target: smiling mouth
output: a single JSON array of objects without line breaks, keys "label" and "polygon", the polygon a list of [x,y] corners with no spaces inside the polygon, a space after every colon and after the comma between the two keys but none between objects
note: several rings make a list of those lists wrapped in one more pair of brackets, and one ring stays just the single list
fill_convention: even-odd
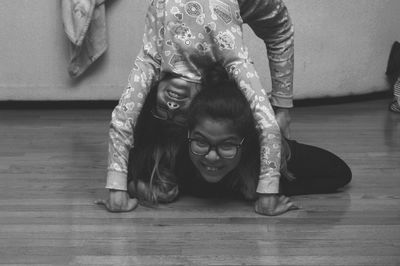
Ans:
[{"label": "smiling mouth", "polygon": [[214,167],[205,167],[207,171],[215,172],[219,170],[218,168]]},{"label": "smiling mouth", "polygon": [[221,167],[211,166],[204,164],[202,164],[203,168],[209,172],[214,173],[219,171],[223,168]]},{"label": "smiling mouth", "polygon": [[169,90],[168,89],[167,94],[169,97],[170,98],[177,101],[181,101],[187,98],[187,96],[173,91]]}]

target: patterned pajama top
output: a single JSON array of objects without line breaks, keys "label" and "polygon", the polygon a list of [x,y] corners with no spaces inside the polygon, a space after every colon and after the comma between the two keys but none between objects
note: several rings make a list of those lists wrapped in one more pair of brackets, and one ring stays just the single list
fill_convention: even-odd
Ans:
[{"label": "patterned pajama top", "polygon": [[143,46],[135,61],[134,66],[129,77],[129,82],[112,114],[110,130],[108,174],[106,188],[123,190],[127,190],[127,164],[129,152],[134,143],[133,134],[139,113],[151,87],[162,78],[163,73],[169,72],[193,82],[199,82],[205,69],[216,62],[222,64],[237,84],[250,103],[260,133],[261,155],[260,177],[257,189],[257,193],[278,193],[279,188],[280,150],[280,131],[266,92],[262,87],[253,65],[250,61],[246,47],[243,42],[242,29],[243,18],[266,43],[272,78],[272,104],[281,107],[292,107],[293,55],[293,28],[285,5],[279,0],[151,0],[146,18]]}]

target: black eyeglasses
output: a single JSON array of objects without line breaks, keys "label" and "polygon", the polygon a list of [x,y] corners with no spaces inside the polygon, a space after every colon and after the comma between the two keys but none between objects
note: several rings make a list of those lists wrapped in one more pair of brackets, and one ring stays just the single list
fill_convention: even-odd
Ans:
[{"label": "black eyeglasses", "polygon": [[186,127],[187,123],[186,115],[182,113],[174,114],[165,109],[160,106],[154,107],[151,111],[152,116],[157,119],[160,120],[173,124],[175,124],[179,126]]},{"label": "black eyeglasses", "polygon": [[228,159],[232,159],[236,157],[245,139],[244,137],[239,144],[237,144],[230,142],[224,142],[213,145],[203,139],[197,138],[190,138],[190,131],[188,134],[188,139],[190,150],[194,155],[203,156],[207,155],[212,150],[210,149],[214,149],[221,158]]}]

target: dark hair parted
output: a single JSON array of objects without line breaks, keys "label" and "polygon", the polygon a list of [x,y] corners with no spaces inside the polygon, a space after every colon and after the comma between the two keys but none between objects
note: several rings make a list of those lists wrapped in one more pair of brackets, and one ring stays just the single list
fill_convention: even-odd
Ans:
[{"label": "dark hair parted", "polygon": [[208,117],[217,120],[227,120],[232,121],[232,126],[236,133],[242,136],[247,135],[255,125],[251,109],[249,103],[237,86],[234,80],[229,79],[226,70],[220,66],[217,65],[210,68],[211,69],[204,74],[203,79],[202,90],[193,100],[189,109],[188,118],[188,125],[189,129],[194,128],[201,118]]}]

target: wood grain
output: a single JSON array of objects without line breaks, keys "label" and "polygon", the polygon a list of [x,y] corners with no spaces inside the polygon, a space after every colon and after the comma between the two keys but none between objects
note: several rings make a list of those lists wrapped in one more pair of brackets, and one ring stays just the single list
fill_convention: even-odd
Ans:
[{"label": "wood grain", "polygon": [[93,200],[106,196],[105,183],[108,127],[111,110],[0,110],[0,264],[5,265],[232,265],[304,265],[312,266],[351,265],[400,265],[400,116],[387,111],[387,100],[375,100],[364,102],[297,108],[292,111],[292,134],[295,139],[331,150],[343,158],[352,168],[353,180],[350,186],[335,194],[297,196],[292,199],[302,208],[277,217],[264,217],[254,213],[252,204],[235,200],[184,197],[174,203],[151,208],[140,206],[131,213],[110,213],[93,204]]}]

